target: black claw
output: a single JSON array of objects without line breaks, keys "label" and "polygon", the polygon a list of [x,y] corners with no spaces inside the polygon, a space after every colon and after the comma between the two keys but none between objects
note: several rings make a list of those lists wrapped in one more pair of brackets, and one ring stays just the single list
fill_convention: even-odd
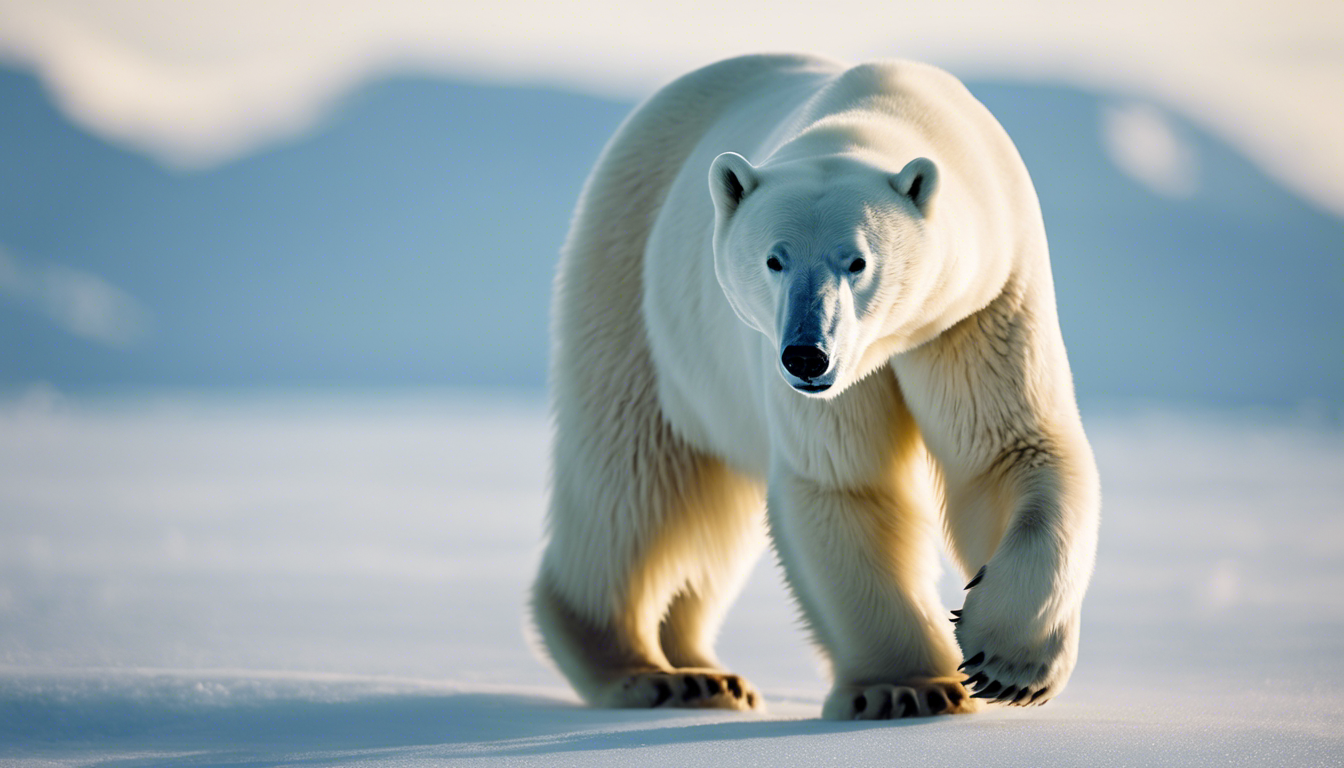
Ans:
[{"label": "black claw", "polygon": [[944,711],[948,708],[949,704],[947,697],[938,689],[928,691],[927,700],[930,712],[934,714],[938,714]]},{"label": "black claw", "polygon": [[998,701],[1009,701],[1017,692],[1019,690],[1016,685],[1006,687],[996,698]]},{"label": "black claw", "polygon": [[736,676],[731,676],[725,679],[729,692],[736,698],[740,699],[743,695],[743,691],[739,680]]},{"label": "black claw", "polygon": [[988,676],[983,672],[977,672],[975,675],[962,682],[963,686],[969,689],[982,685],[988,682]]},{"label": "black claw", "polygon": [[1012,701],[1013,704],[1016,704],[1026,697],[1030,694],[1030,689],[1024,686],[1017,694]]},{"label": "black claw", "polygon": [[975,698],[993,698],[1002,687],[998,681],[991,681],[989,685],[978,691],[971,697]]},{"label": "black claw", "polygon": [[716,679],[711,677],[705,679],[706,688],[709,695],[716,695],[722,692],[723,688],[719,681]]},{"label": "black claw", "polygon": [[861,694],[855,698],[854,702],[855,712],[860,713],[866,709],[867,705],[867,700],[865,695]]},{"label": "black claw", "polygon": [[684,688],[682,695],[682,701],[688,701],[694,698],[698,698],[702,695],[702,691],[697,681],[693,676],[688,675],[683,677]]},{"label": "black claw", "polygon": [[979,666],[984,660],[984,652],[978,652],[977,654],[963,662],[958,668],[958,670],[963,670],[969,667]]},{"label": "black claw", "polygon": [[663,680],[659,680],[656,684],[657,693],[657,697],[652,706],[657,707],[661,705],[669,699],[672,695],[671,688],[667,682]]},{"label": "black claw", "polygon": [[890,697],[888,696],[884,698],[883,703],[878,712],[875,719],[885,720],[892,718],[893,708],[893,703]]},{"label": "black claw", "polygon": [[979,584],[985,573],[987,565],[981,567],[971,581],[966,585],[965,590],[970,590]]},{"label": "black claw", "polygon": [[954,625],[958,623],[960,619],[956,617],[949,619],[950,623],[954,624]]},{"label": "black claw", "polygon": [[961,617],[962,613],[962,610],[952,610],[950,611],[954,616]]},{"label": "black claw", "polygon": [[1039,690],[1034,693],[1028,701],[1028,703],[1032,703],[1036,701],[1036,699],[1046,693],[1048,689],[1048,687]]}]

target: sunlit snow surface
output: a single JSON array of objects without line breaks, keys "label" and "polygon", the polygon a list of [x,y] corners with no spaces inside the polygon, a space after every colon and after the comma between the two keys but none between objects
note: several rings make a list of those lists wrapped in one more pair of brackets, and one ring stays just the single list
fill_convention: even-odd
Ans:
[{"label": "sunlit snow surface", "polygon": [[[887,765],[1337,765],[1344,761],[1344,436],[1336,421],[1303,415],[1218,414],[1127,408],[1085,414],[1106,492],[1101,550],[1085,613],[1082,659],[1067,692],[1046,707],[890,724],[827,723],[816,720],[825,686],[771,562],[764,560],[723,630],[721,656],[764,689],[772,707],[768,716],[582,709],[557,675],[535,659],[524,638],[523,605],[542,537],[548,428],[541,397],[488,395],[192,397],[64,399],[39,390],[0,401],[0,765],[234,765]],[[959,603],[961,575],[948,573],[942,586],[949,608]]]}]

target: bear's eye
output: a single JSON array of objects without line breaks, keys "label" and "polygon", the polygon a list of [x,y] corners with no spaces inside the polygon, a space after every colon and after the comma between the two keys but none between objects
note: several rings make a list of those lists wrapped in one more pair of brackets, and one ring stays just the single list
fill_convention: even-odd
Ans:
[{"label": "bear's eye", "polygon": [[776,257],[772,256],[767,259],[766,265],[769,269],[777,272],[782,270],[782,264]]},{"label": "bear's eye", "polygon": [[861,271],[865,268],[866,262],[861,258],[856,258],[849,266],[849,271],[852,273],[856,273]]}]

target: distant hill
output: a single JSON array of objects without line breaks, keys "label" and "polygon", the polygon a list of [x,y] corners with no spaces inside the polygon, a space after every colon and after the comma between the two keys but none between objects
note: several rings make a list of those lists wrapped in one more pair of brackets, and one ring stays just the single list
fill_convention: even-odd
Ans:
[{"label": "distant hill", "polygon": [[1198,159],[1198,189],[1187,200],[1160,196],[1117,170],[1100,141],[1100,115],[1116,98],[1061,88],[973,83],[971,89],[1001,121],[1018,146],[1035,181],[1045,216],[1062,325],[1080,396],[1239,403],[1287,404],[1313,399],[1344,405],[1344,221],[1309,205],[1260,172],[1238,152],[1170,113],[1166,118]]},{"label": "distant hill", "polygon": [[[541,386],[545,379],[549,290],[557,253],[580,185],[602,145],[633,105],[543,89],[478,86],[417,77],[388,78],[352,93],[313,134],[211,170],[175,172],[88,134],[59,114],[38,82],[25,72],[0,69],[0,248],[33,268],[56,265],[94,274],[128,294],[148,311],[148,331],[132,346],[108,345],[73,333],[0,289],[0,388],[46,380],[59,388],[338,386]],[[1176,200],[1157,194],[1117,169],[1100,141],[1099,115],[1115,98],[1052,86],[970,83],[1015,139],[1035,179],[1046,215],[1064,332],[1083,397],[1177,399],[1238,403],[1344,402],[1344,222],[1299,201],[1223,144],[1176,118],[1170,120],[1199,158],[1199,185],[1192,197]]]},{"label": "distant hill", "polygon": [[71,336],[40,316],[0,302],[0,383],[47,380],[58,386],[138,386],[542,384],[545,374],[548,297],[558,248],[586,171],[631,105],[541,90],[480,87],[419,79],[385,81],[351,94],[314,134],[209,171],[176,172],[82,132],[55,110],[41,86],[27,75],[3,71],[0,83],[0,245],[19,255],[89,270],[132,295],[150,309],[152,327],[142,343],[125,351]]}]

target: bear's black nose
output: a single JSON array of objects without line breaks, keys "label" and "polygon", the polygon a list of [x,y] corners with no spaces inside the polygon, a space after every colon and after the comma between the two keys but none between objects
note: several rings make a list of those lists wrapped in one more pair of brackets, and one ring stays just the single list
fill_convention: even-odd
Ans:
[{"label": "bear's black nose", "polygon": [[813,346],[792,345],[785,347],[782,353],[782,364],[789,373],[801,379],[808,380],[824,373],[827,369],[829,362],[827,354],[820,348]]}]

